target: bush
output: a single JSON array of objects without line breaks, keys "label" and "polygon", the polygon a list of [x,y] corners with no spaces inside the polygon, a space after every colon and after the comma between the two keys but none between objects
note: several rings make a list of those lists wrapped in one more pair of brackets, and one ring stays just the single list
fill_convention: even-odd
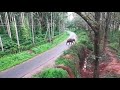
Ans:
[{"label": "bush", "polygon": [[[18,49],[16,48],[18,48],[17,43],[16,43],[8,37],[7,36],[2,38],[3,42],[4,53],[7,54],[9,54],[16,53]],[[4,54],[0,55],[0,56],[4,56],[2,55]]]},{"label": "bush", "polygon": [[21,45],[20,48],[21,51],[30,50],[33,46],[34,45],[30,44],[25,46],[23,45]]},{"label": "bush", "polygon": [[59,58],[55,61],[56,65],[64,64],[62,65],[67,66],[71,68],[72,70],[72,71],[77,78],[77,71],[74,60],[73,61],[65,59],[66,58],[59,57],[61,58]]},{"label": "bush", "polygon": [[92,42],[91,42],[89,37],[88,36],[87,32],[86,31],[82,31],[76,34],[78,34],[78,43],[81,44],[85,45],[88,49],[93,50],[93,46]]},{"label": "bush", "polygon": [[4,56],[5,55],[7,54],[3,51],[0,51],[0,57]]},{"label": "bush", "polygon": [[117,50],[118,50],[118,43],[116,42],[112,43],[109,44],[109,45],[112,49]]},{"label": "bush", "polygon": [[32,40],[32,38],[29,38],[29,39],[25,41],[23,39],[23,42],[21,44],[25,46],[33,43]]},{"label": "bush", "polygon": [[42,34],[41,36],[36,36],[35,39],[35,43],[42,44],[40,43],[44,44],[42,43],[46,41],[42,40],[45,38],[42,38]]},{"label": "bush", "polygon": [[6,55],[0,58],[0,71],[7,69],[21,63],[33,57],[34,55],[35,54],[30,54],[27,52],[23,52],[15,54]]},{"label": "bush", "polygon": [[68,74],[67,71],[64,70],[60,68],[50,68],[43,71],[43,72],[34,76],[34,77],[39,78],[68,78]]},{"label": "bush", "polygon": [[75,55],[74,51],[71,49],[67,49],[69,50],[64,51],[63,55],[64,53],[64,55],[69,54]]},{"label": "bush", "polygon": [[24,18],[24,20],[25,20],[23,25],[22,26],[20,32],[21,30],[21,35],[20,35],[23,40],[25,41],[29,39],[30,36],[31,38],[31,34],[30,29],[28,22],[29,24],[28,19],[29,18]]},{"label": "bush", "polygon": [[18,45],[16,43],[9,38],[3,38],[3,45],[4,49],[7,49],[5,50],[12,48],[12,47],[16,47]]}]

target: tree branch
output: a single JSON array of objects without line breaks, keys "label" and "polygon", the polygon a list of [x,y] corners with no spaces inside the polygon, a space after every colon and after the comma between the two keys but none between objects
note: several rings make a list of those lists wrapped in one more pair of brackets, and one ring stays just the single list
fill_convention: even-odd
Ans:
[{"label": "tree branch", "polygon": [[86,22],[92,29],[95,33],[96,32],[95,28],[87,18],[80,12],[74,12],[76,13],[83,18]]}]

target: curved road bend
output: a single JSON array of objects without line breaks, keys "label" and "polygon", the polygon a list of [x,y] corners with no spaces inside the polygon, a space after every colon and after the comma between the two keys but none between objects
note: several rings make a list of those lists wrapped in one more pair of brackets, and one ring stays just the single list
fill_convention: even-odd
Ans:
[{"label": "curved road bend", "polygon": [[[42,65],[49,61],[49,60],[56,59],[61,55],[64,53],[62,52],[66,50],[71,46],[67,45],[66,44],[66,40],[64,41],[55,47],[43,53],[38,55],[27,61],[23,63],[11,68],[4,71],[0,72],[0,78],[21,78],[27,74],[31,72]],[[75,38],[76,40],[76,34],[72,32],[68,31],[66,31],[70,34],[69,38]]]}]

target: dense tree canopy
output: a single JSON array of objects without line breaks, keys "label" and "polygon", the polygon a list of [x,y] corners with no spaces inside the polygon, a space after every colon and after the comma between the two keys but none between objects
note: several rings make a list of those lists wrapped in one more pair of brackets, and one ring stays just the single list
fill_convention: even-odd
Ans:
[{"label": "dense tree canopy", "polygon": [[[24,50],[29,49],[32,45],[36,45],[41,43],[42,42],[50,41],[51,42],[52,38],[53,40],[55,36],[60,34],[65,31],[65,19],[67,15],[67,13],[59,12],[1,12],[0,15],[0,32],[1,42],[2,46],[0,48],[3,52],[3,49],[5,52],[12,49],[17,49],[21,50],[22,47],[25,46]],[[7,41],[7,42],[5,41],[6,39]],[[10,44],[11,42],[12,44],[12,45]]]}]

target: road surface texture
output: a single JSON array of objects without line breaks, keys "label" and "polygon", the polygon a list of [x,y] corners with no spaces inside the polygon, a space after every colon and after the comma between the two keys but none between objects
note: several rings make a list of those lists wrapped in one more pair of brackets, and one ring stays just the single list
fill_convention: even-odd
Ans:
[{"label": "road surface texture", "polygon": [[[64,53],[62,52],[68,49],[69,49],[70,45],[66,45],[66,40],[64,41],[55,47],[43,53],[36,56],[29,60],[25,62],[23,62],[23,63],[11,68],[4,71],[0,72],[0,78],[22,78],[24,77],[31,72],[35,71],[36,69],[41,67],[47,63],[48,63],[55,60],[61,55]],[[66,31],[70,34],[69,38],[75,38],[76,40],[76,34],[72,32],[68,31]]]}]

